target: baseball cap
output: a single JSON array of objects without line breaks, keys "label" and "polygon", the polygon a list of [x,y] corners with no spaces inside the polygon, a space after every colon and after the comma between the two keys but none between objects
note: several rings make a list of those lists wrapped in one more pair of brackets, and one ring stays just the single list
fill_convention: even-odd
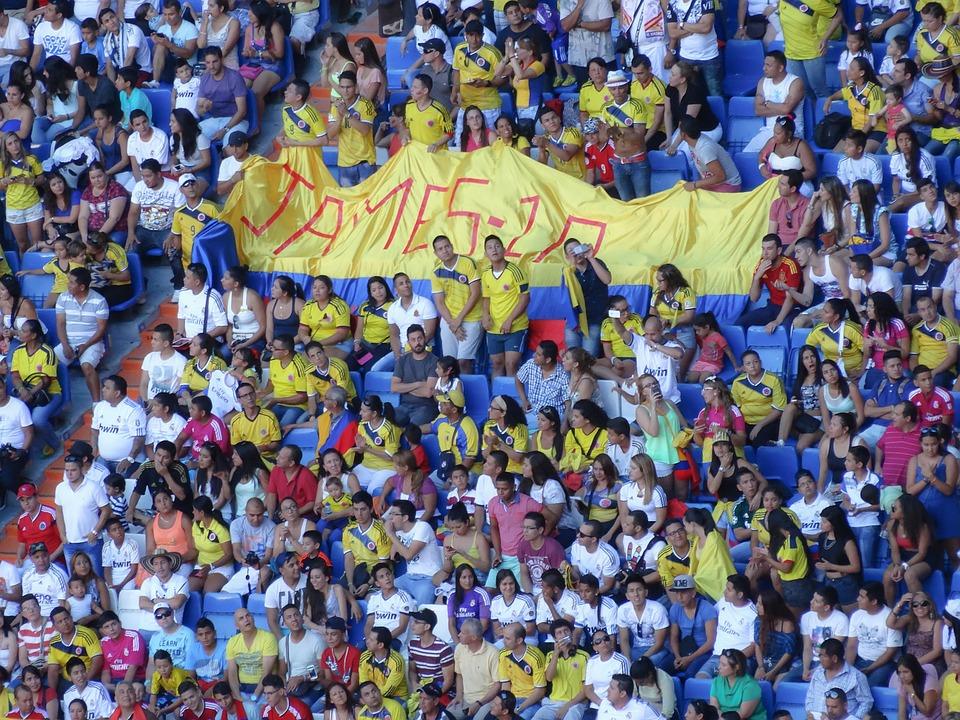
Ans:
[{"label": "baseball cap", "polygon": [[192,173],[186,173],[179,178],[178,188],[182,188],[187,184],[191,182],[195,183],[197,179]]},{"label": "baseball cap", "polygon": [[167,610],[172,610],[170,604],[166,602],[159,602],[155,604],[153,611],[155,618],[158,613]]},{"label": "baseball cap", "polygon": [[593,118],[590,118],[583,123],[583,134],[591,134],[599,132],[599,124],[597,120]]},{"label": "baseball cap", "polygon": [[17,493],[17,498],[24,498],[36,496],[37,492],[36,487],[30,483],[24,483],[19,486]]},{"label": "baseball cap", "polygon": [[463,409],[465,406],[465,398],[461,389],[457,387],[453,387],[448,392],[439,394],[437,397],[438,402],[444,402],[449,401],[457,407]]},{"label": "baseball cap", "polygon": [[631,83],[631,81],[623,71],[617,70],[608,73],[607,79],[605,85],[608,87],[620,86]]},{"label": "baseball cap", "polygon": [[249,137],[242,131],[234,131],[229,135],[227,143],[228,146],[238,147],[244,144],[249,144]]},{"label": "baseball cap", "polygon": [[342,618],[334,616],[335,617],[328,617],[326,623],[326,628],[346,632],[346,623]]},{"label": "baseball cap", "polygon": [[416,689],[421,693],[427,695],[431,697],[437,698],[441,697],[441,690],[435,683],[431,683]]},{"label": "baseball cap", "polygon": [[431,38],[422,43],[419,44],[420,50],[424,53],[432,51],[443,53],[446,48],[444,42],[437,38]]},{"label": "baseball cap", "polygon": [[675,577],[670,590],[690,590],[695,589],[695,583],[693,577],[687,574],[683,574]]},{"label": "baseball cap", "polygon": [[29,548],[29,554],[32,555],[38,552],[43,552],[47,554],[48,550],[46,543],[42,542],[36,542],[31,544]]},{"label": "baseball cap", "polygon": [[431,610],[426,607],[411,614],[411,619],[427,623],[432,630],[435,627],[438,621],[436,614]]}]

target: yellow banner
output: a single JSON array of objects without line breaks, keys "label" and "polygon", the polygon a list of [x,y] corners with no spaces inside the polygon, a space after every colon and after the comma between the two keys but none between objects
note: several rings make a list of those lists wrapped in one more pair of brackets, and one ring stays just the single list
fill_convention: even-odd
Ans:
[{"label": "yellow banner", "polygon": [[557,286],[560,281],[563,242],[572,237],[588,244],[610,266],[615,284],[651,284],[653,267],[668,261],[677,265],[700,295],[745,294],[759,257],[760,240],[767,230],[769,206],[776,195],[776,183],[769,182],[749,193],[686,192],[681,185],[630,204],[611,199],[603,192],[503,146],[468,153],[442,152],[430,155],[422,146],[409,145],[360,186],[341,189],[324,165],[319,151],[302,148],[283,150],[277,163],[255,158],[245,169],[243,181],[231,192],[223,216],[234,227],[241,259],[254,270],[328,275],[334,278],[390,276],[401,269],[417,280],[429,277],[435,263],[430,240],[440,232],[450,236],[457,251],[481,259],[483,237],[493,233],[504,239],[508,257],[525,265],[534,286]]}]

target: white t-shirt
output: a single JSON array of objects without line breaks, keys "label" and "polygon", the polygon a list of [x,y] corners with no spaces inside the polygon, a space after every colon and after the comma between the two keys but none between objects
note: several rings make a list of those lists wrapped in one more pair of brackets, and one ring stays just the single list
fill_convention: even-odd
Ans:
[{"label": "white t-shirt", "polygon": [[944,202],[938,201],[933,212],[931,213],[924,202],[917,203],[908,210],[907,217],[907,227],[918,229],[924,234],[941,233],[947,225],[947,221]]},{"label": "white t-shirt", "polygon": [[621,628],[626,627],[630,629],[634,649],[645,649],[654,645],[656,632],[670,626],[668,615],[664,607],[658,602],[647,600],[639,618],[635,608],[631,602],[626,602],[618,608],[617,617],[617,626]]},{"label": "white t-shirt", "polygon": [[[696,61],[701,60],[710,60],[719,56],[718,39],[715,31],[711,28],[708,33],[695,33],[682,38],[680,42],[680,53],[683,59]],[[703,15],[715,13],[715,8],[713,0],[672,0],[669,4],[669,21],[674,22],[684,22],[687,26],[699,22]]]},{"label": "white t-shirt", "polygon": [[125,65],[127,53],[130,48],[135,48],[134,62],[142,68],[151,67],[151,51],[142,31],[137,25],[131,22],[122,22],[118,31],[118,36],[107,33],[104,37],[104,53],[107,59],[113,61],[115,67]]},{"label": "white t-shirt", "polygon": [[818,494],[813,503],[809,504],[802,498],[789,506],[789,509],[795,513],[800,521],[802,533],[807,536],[815,536],[819,534],[820,530],[820,513],[824,508],[834,505],[828,499],[823,496]]},{"label": "white t-shirt", "polygon": [[415,542],[425,542],[424,546],[417,555],[407,561],[407,574],[432,577],[443,565],[440,547],[437,543],[436,534],[428,523],[418,520],[414,524],[410,531],[397,530],[396,534],[401,544],[405,547],[409,547]]},{"label": "white t-shirt", "polygon": [[186,420],[178,414],[174,413],[169,421],[165,421],[161,418],[157,417],[150,417],[147,422],[145,444],[154,448],[159,441],[167,440],[173,443],[186,425]]},{"label": "white t-shirt", "polygon": [[[189,598],[189,591],[186,578],[175,573],[165,582],[161,582],[155,574],[149,577],[141,584],[140,596],[152,601],[169,600],[181,595]],[[141,613],[141,630],[157,632],[159,630],[152,612],[147,611]],[[183,605],[174,610],[174,618],[178,624],[182,623]]]},{"label": "white t-shirt", "polygon": [[619,556],[616,550],[606,542],[600,541],[596,552],[590,553],[577,541],[571,549],[571,564],[576,567],[581,575],[592,574],[602,583],[603,578],[615,576],[619,570]]},{"label": "white t-shirt", "polygon": [[100,457],[108,461],[120,461],[132,453],[134,437],[145,437],[146,417],[142,406],[125,396],[115,407],[105,400],[94,404],[92,428],[98,431],[97,446]]},{"label": "white t-shirt", "polygon": [[72,701],[79,698],[83,700],[87,708],[87,720],[95,720],[99,718],[107,718],[111,716],[116,707],[105,687],[99,682],[90,680],[82,692],[78,691],[75,685],[71,685],[69,689],[63,695],[64,706],[68,707]]},{"label": "white t-shirt", "polygon": [[849,157],[844,157],[838,162],[837,177],[849,191],[855,181],[865,179],[878,186],[882,184],[883,177],[881,164],[875,155],[865,153],[861,158],[856,160]]},{"label": "white t-shirt", "polygon": [[173,87],[175,95],[175,100],[174,109],[187,109],[196,117],[198,117],[197,108],[198,97],[201,79],[199,77],[193,76],[185,83],[178,78],[174,78]]},{"label": "white t-shirt", "polygon": [[322,638],[316,633],[307,631],[299,642],[294,642],[288,632],[279,643],[279,655],[286,662],[288,669],[287,678],[294,676],[309,676],[308,669],[311,665],[315,670],[319,671],[319,658],[326,646]]},{"label": "white t-shirt", "polygon": [[392,632],[400,626],[401,615],[408,615],[416,608],[416,603],[408,593],[398,588],[389,598],[384,598],[381,592],[377,591],[368,598],[367,615],[374,615],[374,626],[383,626]]},{"label": "white t-shirt", "polygon": [[954,292],[953,301],[955,308],[960,309],[960,257],[951,262],[947,269],[945,277],[942,286],[943,292],[950,291]]},{"label": "white t-shirt", "polygon": [[51,563],[46,573],[38,573],[35,568],[25,571],[21,585],[23,594],[31,594],[37,599],[42,617],[48,617],[51,611],[62,603],[66,596],[68,579],[66,573],[58,565]]},{"label": "white t-shirt", "polygon": [[649,502],[643,502],[643,490],[639,483],[630,481],[623,484],[618,494],[618,499],[626,504],[630,511],[642,510],[652,525],[656,520],[656,510],[660,508],[667,508],[668,499],[662,487],[657,484],[654,485]]},{"label": "white t-shirt", "polygon": [[[848,471],[844,475],[841,490],[848,495],[853,506],[860,509],[870,506],[861,499],[861,492],[866,485],[874,485],[880,487],[881,483],[880,479],[875,473],[869,472],[862,483],[857,482],[853,473]],[[880,525],[879,514],[878,510],[873,512],[859,512],[855,515],[847,513],[848,524],[852,527],[864,527]]]},{"label": "white t-shirt", "polygon": [[29,408],[19,398],[9,397],[7,401],[0,409],[0,444],[9,444],[16,448],[23,448],[25,444],[25,436],[22,428],[32,427],[32,419]]},{"label": "white t-shirt", "polygon": [[716,641],[714,647],[714,655],[720,655],[723,650],[730,649],[744,650],[754,642],[754,625],[758,615],[754,604],[750,602],[740,608],[722,598],[715,605],[718,613]]},{"label": "white t-shirt", "polygon": [[[613,675],[618,674],[629,674],[630,661],[623,655],[615,651],[608,660],[602,660],[598,654],[589,658],[586,668],[584,684],[592,686],[596,695],[602,699],[606,697],[606,692]],[[590,708],[595,709],[599,706],[591,701]]]},{"label": "white t-shirt", "polygon": [[525,593],[518,593],[510,605],[506,604],[501,594],[491,600],[490,611],[491,621],[495,620],[503,626],[518,623],[525,626],[529,622],[535,622],[537,609],[533,597]]},{"label": "white t-shirt", "polygon": [[[29,30],[26,24],[21,20],[15,17],[8,16],[8,23],[6,31],[0,39],[0,49],[9,51],[20,49],[20,43],[24,40],[29,40]],[[9,70],[13,63],[22,58],[9,54],[0,57],[0,80],[5,88],[9,77]]]},{"label": "white t-shirt", "polygon": [[[849,618],[840,610],[835,608],[826,619],[820,619],[816,612],[808,611],[801,616],[800,629],[802,635],[810,638],[812,648],[818,648],[826,639],[837,638],[844,642],[849,632]],[[818,655],[815,651],[812,657],[811,668],[820,664]]]},{"label": "white t-shirt", "polygon": [[407,329],[414,324],[423,325],[424,321],[437,318],[437,311],[431,300],[423,296],[413,294],[409,308],[403,308],[401,299],[396,299],[387,310],[387,323],[398,327],[400,343],[404,345],[407,341]]},{"label": "white t-shirt", "polygon": [[[180,293],[178,300],[178,320],[184,320],[184,337],[191,337],[207,330],[228,325],[227,318],[222,298],[219,292],[208,287],[204,287],[198,294],[188,290]],[[206,325],[204,328],[204,317],[206,311]]]},{"label": "white t-shirt", "polygon": [[482,474],[478,477],[474,499],[475,505],[486,508],[496,495],[495,486],[492,477],[486,474]]},{"label": "white t-shirt", "polygon": [[636,698],[631,698],[623,708],[618,710],[612,705],[608,699],[604,699],[599,707],[597,715],[597,720],[663,720],[663,716],[647,703]]},{"label": "white t-shirt", "polygon": [[[915,182],[909,178],[908,164],[902,152],[896,152],[891,156],[890,165],[890,172],[892,176],[901,178],[901,192],[906,193],[911,193],[917,190]],[[921,177],[932,179],[937,184],[935,159],[922,147],[919,151],[918,167]]]},{"label": "white t-shirt", "polygon": [[641,572],[646,569],[655,569],[657,565],[657,557],[661,549],[666,546],[666,542],[652,533],[648,532],[640,539],[621,533],[616,540],[623,560],[632,571]]},{"label": "white t-shirt", "polygon": [[880,611],[872,615],[864,610],[858,609],[851,616],[849,627],[849,636],[858,638],[858,656],[870,662],[877,660],[887,649],[904,646],[903,632],[886,627],[886,620],[891,611],[888,607],[883,606]]},{"label": "white t-shirt", "polygon": [[100,508],[110,505],[102,484],[84,478],[77,487],[73,488],[67,480],[59,483],[55,491],[55,502],[63,516],[67,537],[63,538],[63,542],[76,543],[88,542],[86,536],[93,531],[98,521]]},{"label": "white t-shirt", "polygon": [[[580,598],[570,590],[564,589],[559,599],[555,601],[554,606],[559,616],[564,616],[575,619],[577,612],[577,608],[581,603]],[[551,624],[554,619],[553,615],[548,607],[541,593],[536,602],[536,622],[538,625],[542,623]],[[553,642],[553,637],[551,633],[547,633],[545,642]]]},{"label": "white t-shirt", "polygon": [[236,392],[239,382],[235,376],[223,370],[215,370],[210,373],[208,386],[206,394],[212,402],[213,408],[212,413],[223,419],[228,413],[240,411],[241,407],[236,396]]},{"label": "white t-shirt", "polygon": [[600,596],[598,605],[595,609],[583,601],[577,606],[574,617],[574,623],[575,627],[581,628],[588,644],[594,633],[601,629],[611,635],[616,635],[618,626],[618,610],[615,602],[610,597]]},{"label": "white t-shirt", "polygon": [[625,452],[616,444],[611,443],[607,445],[606,453],[611,459],[618,472],[619,476],[623,479],[627,478],[629,474],[630,461],[634,455],[645,453],[645,443],[643,437],[631,435],[629,448]]},{"label": "white t-shirt", "polygon": [[290,603],[303,610],[303,597],[307,579],[305,574],[301,574],[295,587],[291,588],[281,576],[267,587],[264,597],[264,607],[278,611],[278,620],[280,627],[284,627],[283,618],[279,611]]},{"label": "white t-shirt", "polygon": [[148,374],[149,380],[147,395],[147,399],[151,399],[161,392],[176,393],[179,389],[181,376],[186,364],[185,357],[173,349],[169,358],[163,358],[161,352],[151,352],[144,358],[141,368]]},{"label": "white t-shirt", "polygon": [[[648,346],[643,336],[633,333],[633,339],[631,345],[631,350],[635,355],[638,374],[648,373],[654,376],[658,381],[664,398],[677,404],[681,399],[676,377],[679,363],[663,353]],[[683,349],[680,344],[672,340],[660,344],[665,347]]]},{"label": "white t-shirt", "polygon": [[64,19],[59,29],[54,29],[51,23],[47,21],[42,21],[34,33],[34,45],[41,45],[44,50],[46,57],[56,56],[71,64],[71,53],[74,46],[79,45],[82,41],[79,25],[72,20]]},{"label": "white t-shirt", "polygon": [[223,158],[220,164],[218,172],[217,182],[225,182],[230,180],[237,172],[241,170],[243,163],[239,161],[232,155]]},{"label": "white t-shirt", "polygon": [[[869,281],[849,276],[848,283],[851,292],[856,291],[861,292],[861,302],[865,302],[867,296],[875,292],[886,292],[899,304],[902,297],[902,283],[900,277],[890,269],[882,266],[875,265]],[[944,286],[946,287],[946,280]]]},{"label": "white t-shirt", "polygon": [[[21,585],[21,570],[16,565],[3,560],[0,564],[0,590],[6,592],[10,592],[13,587]],[[0,606],[3,610],[3,615],[10,617],[16,616],[19,613],[20,607],[19,603],[12,601],[0,599]]]},{"label": "white t-shirt", "polygon": [[175,154],[173,150],[173,137],[170,141],[171,145],[171,162],[188,168],[192,168],[200,163],[202,159],[201,152],[205,150],[209,151],[211,146],[210,140],[204,135],[200,133],[196,140],[196,148],[192,156],[186,156],[182,142]]},{"label": "white t-shirt", "polygon": [[140,206],[140,215],[137,223],[139,227],[155,231],[168,230],[172,227],[174,209],[185,204],[185,199],[179,189],[176,181],[164,177],[158,187],[151,188],[142,180],[136,183],[131,194],[131,203]]},{"label": "white t-shirt", "polygon": [[129,135],[127,150],[132,162],[139,164],[149,158],[156,159],[164,169],[168,166],[170,157],[167,133],[153,126],[150,140],[143,141],[138,133],[134,132]]},{"label": "white t-shirt", "polygon": [[[112,571],[112,579],[115,584],[127,575],[131,567],[139,563],[141,558],[138,546],[128,535],[119,549],[111,538],[103,546],[102,560],[104,568],[110,567]],[[126,587],[133,587],[134,579]]]}]

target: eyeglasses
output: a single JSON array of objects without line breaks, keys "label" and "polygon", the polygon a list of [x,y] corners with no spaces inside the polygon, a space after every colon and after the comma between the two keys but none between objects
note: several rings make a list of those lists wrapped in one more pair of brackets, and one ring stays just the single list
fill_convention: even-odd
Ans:
[{"label": "eyeglasses", "polygon": [[672,531],[668,531],[666,534],[668,537],[682,534],[686,534],[686,528],[680,527]]},{"label": "eyeglasses", "polygon": [[929,607],[931,603],[928,601],[924,600],[922,601],[917,601],[912,603],[912,607],[916,608],[921,607]]},{"label": "eyeglasses", "polygon": [[601,638],[597,638],[592,641],[593,646],[597,646],[603,643],[607,642],[611,639],[609,635],[608,635]]}]

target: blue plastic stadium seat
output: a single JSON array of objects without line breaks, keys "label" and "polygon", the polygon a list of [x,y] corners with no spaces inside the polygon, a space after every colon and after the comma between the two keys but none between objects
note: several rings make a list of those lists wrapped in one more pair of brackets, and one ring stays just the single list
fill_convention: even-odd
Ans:
[{"label": "blue plastic stadium seat", "polygon": [[332,566],[333,580],[336,581],[344,575],[344,560],[342,542],[336,541],[332,543],[330,550],[330,555]]},{"label": "blue plastic stadium seat", "polygon": [[13,273],[16,274],[21,268],[21,264],[19,256],[17,252],[8,250],[9,251],[4,251],[4,256]]},{"label": "blue plastic stadium seat", "polygon": [[204,617],[208,619],[213,623],[217,639],[226,641],[237,634],[236,624],[232,612],[228,614],[218,613],[209,614],[204,612]]},{"label": "blue plastic stadium seat", "polygon": [[195,631],[197,622],[201,617],[203,600],[201,593],[196,590],[190,593],[187,601],[184,606],[183,615],[183,620],[182,624]]},{"label": "blue plastic stadium seat", "polygon": [[[731,351],[738,361],[747,346],[745,340],[744,330],[740,326],[732,325],[720,325],[720,331],[726,340],[729,346]],[[720,373],[720,377],[729,384],[738,374],[735,368],[725,356],[723,368]]]},{"label": "blue plastic stadium seat", "polygon": [[783,682],[778,687],[776,693],[776,708],[789,711],[793,720],[806,720],[806,714],[805,707],[806,695],[808,686],[807,683],[789,682]]},{"label": "blue plastic stadium seat", "polygon": [[385,392],[390,392],[392,373],[388,372],[382,372],[378,371],[367,373],[364,386],[365,394],[379,394]]},{"label": "blue plastic stadium seat", "polygon": [[388,108],[392,108],[396,105],[400,104],[405,105],[410,98],[410,92],[407,90],[396,90],[389,93]]},{"label": "blue plastic stadium seat", "polygon": [[730,97],[745,95],[755,91],[758,81],[761,77],[764,57],[764,51],[762,41],[758,40],[728,40],[724,50],[724,64],[726,71],[723,81],[723,94]]},{"label": "blue plastic stadium seat", "polygon": [[355,389],[358,396],[363,397],[363,379],[360,373],[356,371],[350,371],[350,377]]},{"label": "blue plastic stadium seat", "polygon": [[727,122],[726,100],[722,97],[716,96],[708,96],[708,103],[715,116],[720,121],[721,126],[725,127]]},{"label": "blue plastic stadium seat", "polygon": [[795,477],[798,466],[797,456],[793,447],[780,447],[764,446],[756,449],[756,463],[761,472],[768,478],[773,477],[779,478],[784,485],[791,488],[795,486]]},{"label": "blue plastic stadium seat", "polygon": [[403,37],[396,36],[387,38],[386,51],[386,62],[388,87],[392,89],[399,89],[401,85],[401,77],[406,69],[412,65],[420,56],[420,52],[415,41],[407,42],[406,53],[401,55],[401,47],[403,43]]},{"label": "blue plastic stadium seat", "polygon": [[943,156],[935,156],[935,174],[937,185],[941,188],[948,182],[953,179],[951,163],[949,159]]},{"label": "blue plastic stadium seat", "polygon": [[787,353],[785,347],[757,346],[752,348],[760,355],[762,365],[766,370],[784,377],[786,370],[786,363]]},{"label": "blue plastic stadium seat", "polygon": [[159,88],[144,88],[143,90],[151,104],[152,112],[152,124],[169,135],[169,120],[171,113],[171,90],[168,88],[161,87]]},{"label": "blue plastic stadium seat", "polygon": [[261,614],[265,615],[265,595],[261,593],[253,593],[248,596],[247,609],[253,614]]},{"label": "blue plastic stadium seat", "polygon": [[513,95],[506,92],[500,92],[501,106],[501,113],[506,115],[512,118],[516,117],[515,105]]},{"label": "blue plastic stadium seat", "polygon": [[837,65],[841,55],[846,48],[844,40],[828,41],[825,59],[826,71],[826,78],[828,89],[833,92],[840,88],[840,77]]},{"label": "blue plastic stadium seat", "polygon": [[678,386],[680,394],[679,408],[686,419],[693,421],[704,407],[704,402],[702,396],[702,388],[699,384],[681,383]]},{"label": "blue plastic stadium seat", "polygon": [[788,338],[786,329],[782,326],[778,326],[772,334],[768,334],[764,328],[760,327],[748,327],[746,335],[746,342],[749,347],[781,347],[786,349],[788,345]]},{"label": "blue plastic stadium seat", "polygon": [[248,88],[247,93],[247,116],[249,127],[248,133],[249,131],[251,133],[259,129],[259,125],[260,119],[258,115],[258,111],[256,101],[256,97],[251,88]]},{"label": "blue plastic stadium seat", "polygon": [[655,193],[672,188],[677,182],[687,180],[690,176],[686,160],[683,155],[679,153],[671,157],[662,151],[650,151],[648,155],[651,166],[651,191]]},{"label": "blue plastic stadium seat", "polygon": [[122,312],[134,306],[144,290],[144,285],[142,267],[140,258],[137,253],[130,253],[127,256],[131,279],[131,283],[133,292],[130,298],[110,308],[111,312]]},{"label": "blue plastic stadium seat", "polygon": [[29,299],[37,306],[40,307],[53,288],[54,280],[53,275],[25,275],[20,278],[21,289],[23,296]]},{"label": "blue plastic stadium seat", "polygon": [[292,43],[289,38],[285,38],[284,45],[284,54],[281,63],[280,81],[271,88],[271,92],[277,92],[284,88],[294,77],[294,53]]},{"label": "blue plastic stadium seat", "polygon": [[507,395],[519,401],[519,397],[513,377],[501,376],[493,378],[491,390],[491,397],[497,395]]},{"label": "blue plastic stadium seat", "polygon": [[934,570],[923,584],[924,589],[930,597],[935,607],[940,608],[944,608],[946,601],[946,589],[944,576],[942,570]]},{"label": "blue plastic stadium seat", "polygon": [[43,308],[38,306],[36,310],[38,319],[47,330],[48,345],[55,346],[58,342],[56,328],[56,313],[55,308]]},{"label": "blue plastic stadium seat", "polygon": [[688,678],[684,684],[684,701],[687,705],[691,701],[696,699],[709,700],[710,696],[710,688],[712,680],[708,679]]},{"label": "blue plastic stadium seat", "polygon": [[764,706],[768,718],[772,718],[775,708],[773,690],[771,684],[767,681],[760,681],[759,683],[761,690],[761,701]]},{"label": "blue plastic stadium seat", "polygon": [[490,394],[489,385],[485,375],[462,375],[461,379],[463,383],[466,406],[466,413],[480,426],[487,418],[487,413],[490,401]]},{"label": "blue plastic stadium seat", "polygon": [[751,190],[763,184],[766,180],[760,172],[758,165],[758,153],[751,153],[738,152],[732,156],[741,177],[741,189],[745,191]]},{"label": "blue plastic stadium seat", "polygon": [[30,150],[30,153],[37,157],[38,160],[42,163],[49,158],[52,148],[52,143],[44,143],[36,146]]},{"label": "blue plastic stadium seat", "polygon": [[[351,620],[349,624],[348,633],[348,642],[355,647],[365,647],[364,642],[365,624],[363,620],[359,621]],[[366,617],[367,602],[364,600],[358,600],[361,610],[362,617]]]},{"label": "blue plastic stadium seat", "polygon": [[441,453],[437,436],[432,434],[422,436],[422,445],[426,454],[427,460],[431,471],[439,469],[441,460]]},{"label": "blue plastic stadium seat", "polygon": [[904,245],[909,227],[906,213],[891,213],[889,216],[892,236],[900,243],[901,247]]},{"label": "blue plastic stadium seat", "polygon": [[754,109],[754,97],[731,97],[728,106],[728,120],[724,128],[728,152],[734,153],[740,152],[760,130],[763,126],[763,119],[756,116]]},{"label": "blue plastic stadium seat", "polygon": [[875,687],[871,687],[871,691],[875,705],[875,709],[882,713],[888,720],[898,720],[899,714],[898,710],[899,706],[898,694],[897,691],[889,688]]},{"label": "blue plastic stadium seat", "polygon": [[[20,269],[28,270],[40,268],[55,257],[54,253],[50,252],[26,252],[20,260]],[[13,254],[16,255],[15,251]],[[9,256],[8,261],[9,264]]]},{"label": "blue plastic stadium seat", "polygon": [[836,175],[838,170],[839,163],[844,157],[843,153],[831,152],[827,152],[822,155],[821,170],[823,176]]},{"label": "blue plastic stadium seat", "polygon": [[203,608],[204,614],[217,613],[232,613],[242,605],[240,596],[234,593],[218,592],[206,593],[204,597]]},{"label": "blue plastic stadium seat", "polygon": [[[70,382],[68,366],[63,363],[58,363],[57,375],[62,391],[62,396],[63,402],[62,409],[68,408],[72,400],[72,392],[70,386]],[[48,336],[48,343],[52,346],[56,345],[56,333],[54,329],[52,339]]]},{"label": "blue plastic stadium seat", "polygon": [[[794,328],[791,330],[790,341],[790,348],[798,348],[806,343],[807,338],[812,330],[812,328]],[[795,368],[791,368],[792,371]]]}]

